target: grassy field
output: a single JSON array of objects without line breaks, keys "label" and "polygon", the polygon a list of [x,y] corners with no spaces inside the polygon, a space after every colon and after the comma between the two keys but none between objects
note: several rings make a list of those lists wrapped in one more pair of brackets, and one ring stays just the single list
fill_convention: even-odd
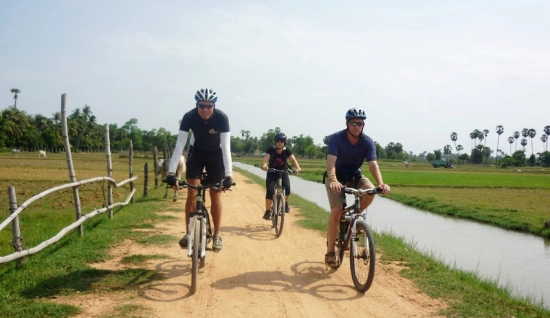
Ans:
[{"label": "grassy field", "polygon": [[[69,317],[80,313],[80,308],[71,305],[55,304],[46,300],[59,295],[88,294],[92,297],[115,290],[134,290],[144,284],[164,279],[157,272],[140,269],[113,271],[92,269],[88,264],[107,260],[109,249],[125,239],[135,240],[145,244],[175,244],[179,238],[150,234],[132,229],[150,229],[155,221],[167,217],[159,216],[155,211],[168,211],[174,208],[162,198],[164,189],[150,190],[148,196],[143,197],[143,167],[146,161],[152,164],[152,158],[134,158],[134,173],[140,177],[136,182],[137,191],[134,204],[114,209],[113,221],[104,214],[84,223],[84,236],[80,238],[75,230],[56,244],[39,253],[25,258],[21,268],[14,262],[0,264],[0,317]],[[383,253],[383,262],[403,264],[402,274],[416,282],[420,289],[433,297],[444,299],[451,306],[440,314],[451,317],[549,317],[550,312],[533,304],[532,299],[520,300],[510,297],[509,291],[496,287],[490,282],[479,281],[474,275],[449,268],[436,261],[415,252],[400,239],[385,235],[376,235],[377,248]],[[17,191],[17,200],[19,204],[48,188],[70,182],[64,154],[49,154],[47,159],[34,158],[34,154],[21,153],[18,158],[0,154],[0,172],[2,215],[2,221],[8,214],[7,186],[14,185]],[[69,190],[49,196],[30,206],[24,212],[21,218],[23,241],[27,248],[35,245],[74,221],[73,193]],[[77,180],[106,175],[106,162],[104,154],[73,154]],[[305,218],[300,225],[325,232],[328,213],[320,213],[318,206],[293,195],[293,205],[301,209]],[[103,191],[106,186],[101,183],[82,187],[81,196],[83,215],[104,205]],[[128,159],[114,156],[113,160],[114,178],[119,181],[128,177]],[[7,255],[13,252],[11,230],[9,226],[0,232],[0,255]],[[113,309],[113,317],[142,317],[144,308],[122,306]],[[126,186],[115,190],[115,202],[126,198],[130,188]],[[123,260],[128,263],[138,264],[147,258],[142,255],[132,255]],[[160,254],[146,257],[161,259],[169,257]],[[264,180],[256,177],[250,178],[263,185]],[[150,189],[155,184],[150,180]]]},{"label": "grassy field", "polygon": [[[519,299],[512,297],[509,290],[498,287],[497,283],[480,279],[474,274],[450,267],[432,258],[415,251],[414,247],[407,243],[403,239],[386,234],[375,234],[376,251],[382,254],[382,263],[397,264],[403,267],[401,275],[413,281],[420,290],[434,298],[441,298],[450,306],[438,314],[448,317],[550,317],[550,310],[543,309],[541,304],[533,305],[538,302],[533,299]],[[299,208],[304,219],[298,222],[303,227],[319,231],[322,235],[326,235],[326,228],[329,214],[316,205],[293,194],[292,199],[292,206]],[[258,184],[264,186],[266,180],[241,169],[234,168]]]},{"label": "grassy field", "polygon": [[[490,166],[470,165],[457,165],[455,169],[434,168],[428,164],[415,164],[409,168],[404,167],[401,162],[381,161],[379,165],[384,179],[392,188],[388,198],[417,208],[444,215],[474,220],[512,230],[529,233],[550,238],[550,228],[544,228],[544,222],[550,218],[550,170],[538,167],[522,167],[520,173],[512,168],[504,169]],[[311,181],[322,182],[327,161],[298,159],[302,170],[300,177]],[[262,159],[257,157],[239,157],[234,160],[254,165],[261,165]],[[366,163],[362,168],[365,176],[371,178]]]}]

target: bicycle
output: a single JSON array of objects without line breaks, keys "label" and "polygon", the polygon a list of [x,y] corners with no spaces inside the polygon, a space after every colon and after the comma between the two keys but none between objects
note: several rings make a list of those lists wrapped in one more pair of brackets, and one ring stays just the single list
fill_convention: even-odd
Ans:
[{"label": "bicycle", "polygon": [[275,230],[275,236],[278,237],[281,235],[283,228],[284,224],[286,197],[286,189],[282,185],[282,176],[284,173],[289,174],[293,174],[294,172],[291,168],[288,171],[270,168],[266,172],[273,172],[278,173],[278,178],[275,185],[273,195],[272,202],[273,200],[272,206],[270,218],[271,218],[273,227]]},{"label": "bicycle", "polygon": [[344,251],[349,250],[350,258],[350,266],[351,274],[354,285],[357,290],[364,293],[370,288],[374,278],[375,268],[375,246],[372,232],[366,221],[367,210],[360,212],[360,198],[364,195],[374,195],[382,192],[382,190],[377,188],[359,189],[344,187],[341,193],[352,194],[355,198],[353,204],[347,207],[344,205],[344,209],[341,217],[335,245],[335,250],[337,257],[337,265],[332,268],[337,269],[343,263]]},{"label": "bicycle", "polygon": [[212,241],[213,233],[211,223],[208,211],[204,203],[206,190],[212,188],[219,192],[222,188],[222,183],[208,184],[206,173],[203,173],[199,185],[190,184],[183,180],[178,182],[180,186],[186,186],[197,190],[196,208],[195,211],[190,213],[189,224],[187,238],[187,255],[192,258],[191,288],[189,293],[193,294],[197,291],[198,273],[199,267],[201,268],[205,266],[206,262],[206,245]]}]

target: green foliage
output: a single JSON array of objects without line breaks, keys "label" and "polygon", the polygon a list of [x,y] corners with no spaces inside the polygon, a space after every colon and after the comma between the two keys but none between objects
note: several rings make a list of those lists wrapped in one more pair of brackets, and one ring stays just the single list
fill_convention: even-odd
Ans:
[{"label": "green foliage", "polygon": [[539,157],[538,160],[541,166],[550,167],[550,152],[548,151],[544,151],[546,152],[539,153]]}]

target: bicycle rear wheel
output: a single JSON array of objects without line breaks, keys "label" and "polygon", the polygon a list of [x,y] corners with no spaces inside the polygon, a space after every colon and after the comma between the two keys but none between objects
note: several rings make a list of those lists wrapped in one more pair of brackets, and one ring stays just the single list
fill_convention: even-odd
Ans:
[{"label": "bicycle rear wheel", "polygon": [[284,224],[285,210],[284,212],[285,204],[285,197],[281,194],[280,193],[276,195],[276,199],[273,206],[274,207],[273,216],[273,222],[275,230],[275,234],[277,238],[280,236],[282,232]]},{"label": "bicycle rear wheel", "polygon": [[191,291],[190,289],[191,295],[195,293],[197,289],[199,261],[200,237],[201,235],[200,229],[201,227],[199,219],[195,219],[193,229],[192,256],[192,268]]},{"label": "bicycle rear wheel", "polygon": [[370,227],[363,221],[356,221],[356,236],[350,240],[350,263],[352,279],[357,290],[364,293],[370,288],[374,278],[375,268],[375,249],[373,237]]}]

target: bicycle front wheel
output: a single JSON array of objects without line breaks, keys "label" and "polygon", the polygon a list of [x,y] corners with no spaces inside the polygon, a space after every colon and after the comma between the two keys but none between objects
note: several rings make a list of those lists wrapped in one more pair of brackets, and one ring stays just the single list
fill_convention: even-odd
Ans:
[{"label": "bicycle front wheel", "polygon": [[375,268],[375,248],[373,236],[370,227],[363,221],[357,221],[356,226],[356,233],[355,237],[352,237],[350,241],[350,263],[352,279],[357,290],[364,293],[370,288],[374,278]]},{"label": "bicycle front wheel", "polygon": [[201,234],[200,229],[201,231],[201,225],[199,220],[195,219],[193,229],[192,255],[192,268],[191,291],[190,289],[191,295],[195,293],[197,289],[198,278],[199,260],[200,240]]},{"label": "bicycle front wheel", "polygon": [[280,236],[282,232],[284,224],[285,210],[284,212],[285,204],[285,197],[281,194],[280,193],[276,195],[276,201],[274,201],[274,206],[273,204],[274,209],[273,214],[273,222],[275,230],[275,234],[277,238],[278,237]]},{"label": "bicycle front wheel", "polygon": [[[201,230],[200,232],[201,234],[200,239],[201,243],[200,245],[202,249],[202,244],[203,244],[207,244],[208,240],[205,242],[202,241],[203,237],[202,236],[203,230],[207,229],[206,230],[206,237],[208,237],[208,232],[209,228],[207,224],[208,220],[209,219],[206,219],[201,222],[200,223]],[[200,253],[199,255],[200,263],[199,261],[200,268],[204,267],[206,263],[206,252],[205,255],[201,257]],[[205,249],[206,249],[206,245],[205,245]]]}]

